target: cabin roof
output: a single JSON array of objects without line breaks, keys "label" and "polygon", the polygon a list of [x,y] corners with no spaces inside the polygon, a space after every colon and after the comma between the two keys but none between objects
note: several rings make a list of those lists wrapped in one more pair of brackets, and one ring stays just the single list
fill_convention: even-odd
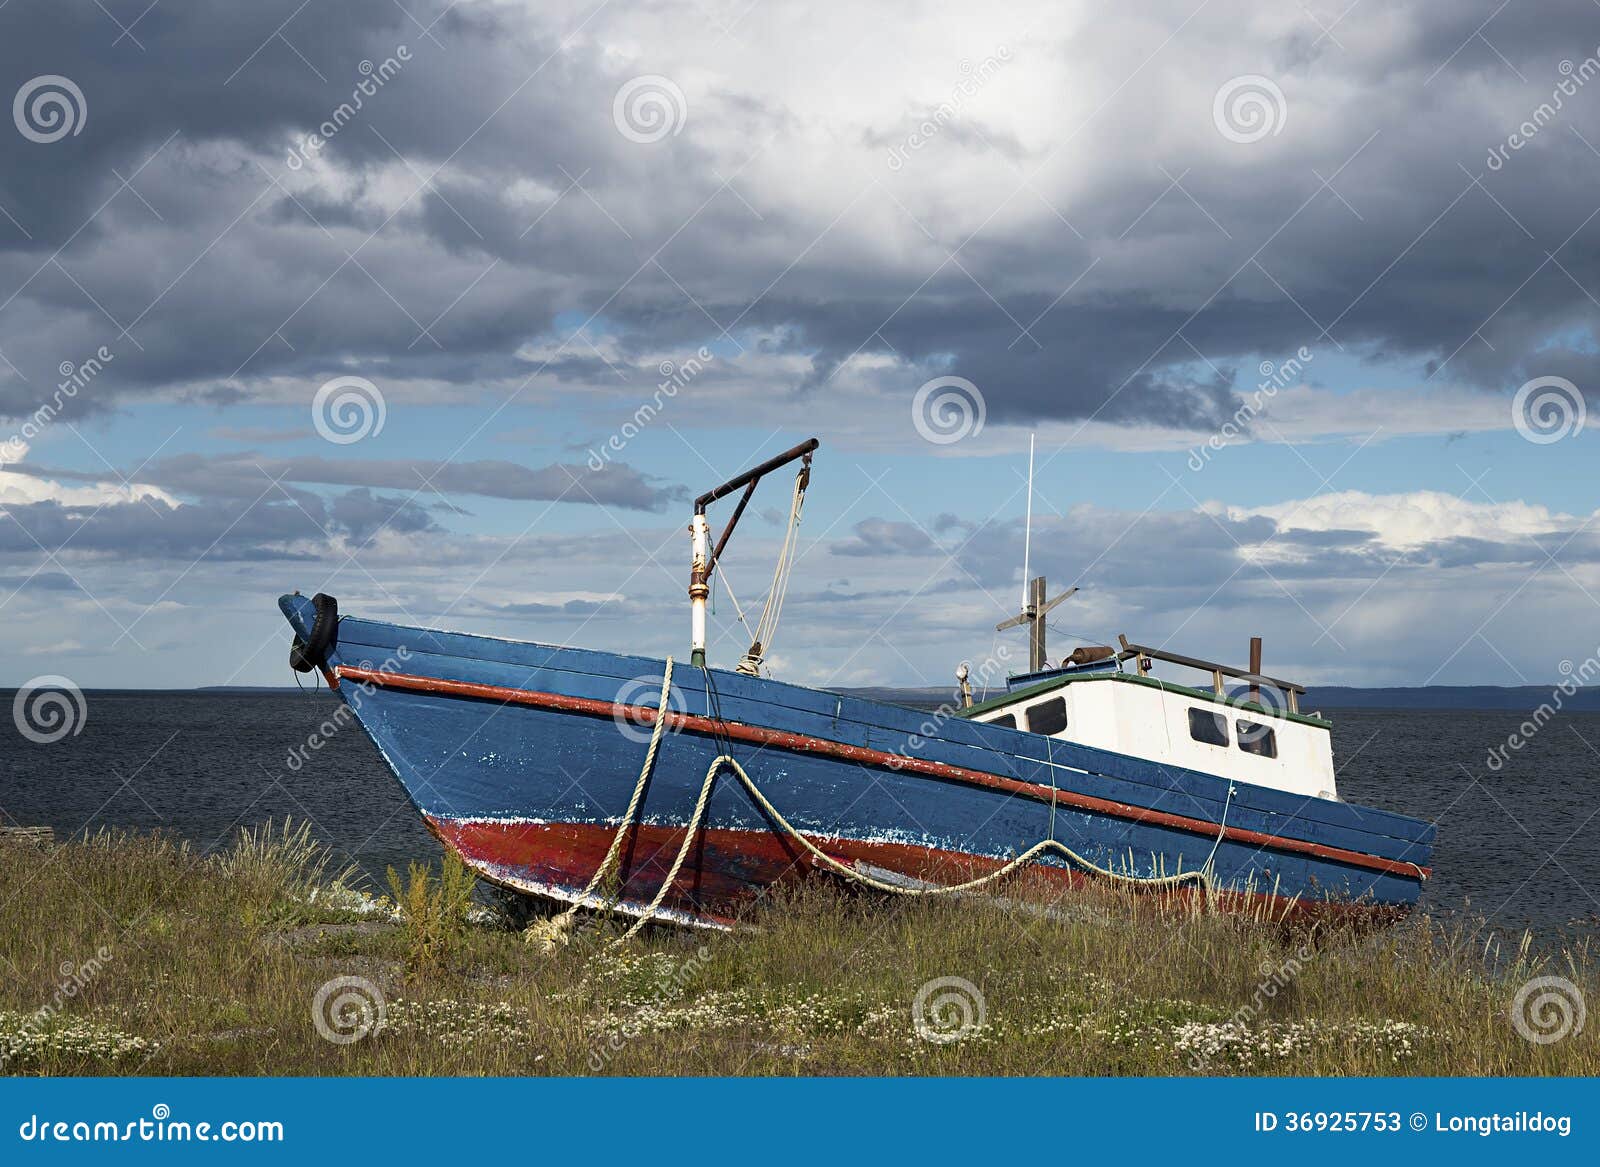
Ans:
[{"label": "cabin roof", "polygon": [[1325,729],[1331,729],[1332,722],[1320,717],[1266,706],[1249,700],[1156,678],[1120,671],[1102,670],[1085,672],[1064,673],[1031,685],[990,698],[960,711],[960,717],[971,718],[1076,683],[1112,681],[1140,685],[1180,694],[1192,699],[1218,704]]}]

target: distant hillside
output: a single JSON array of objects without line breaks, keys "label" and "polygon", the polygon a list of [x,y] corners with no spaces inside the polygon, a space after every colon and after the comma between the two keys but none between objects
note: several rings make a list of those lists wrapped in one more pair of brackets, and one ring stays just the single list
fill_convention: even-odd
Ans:
[{"label": "distant hillside", "polygon": [[[1433,686],[1372,688],[1328,686],[1310,689],[1302,700],[1302,707],[1309,709],[1366,708],[1431,709],[1494,711],[1527,711],[1553,699],[1554,685],[1505,687],[1493,686]],[[1600,711],[1600,685],[1562,696],[1561,706],[1564,711]]]},{"label": "distant hillside", "polygon": [[[1528,711],[1550,700],[1554,686],[1458,686],[1366,687],[1329,686],[1312,688],[1301,700],[1301,708],[1308,711],[1344,709],[1380,709],[1498,711]],[[844,694],[930,710],[954,699],[954,688],[910,688],[872,687],[836,690]],[[1600,712],[1600,686],[1593,686],[1561,699],[1563,711]],[[997,690],[990,689],[989,696],[997,695]]]},{"label": "distant hillside", "polygon": [[[1447,686],[1369,687],[1327,686],[1313,688],[1302,698],[1301,707],[1306,710],[1373,709],[1501,711],[1529,711],[1550,700],[1554,686]],[[862,687],[831,690],[842,694],[930,710],[954,699],[954,687]],[[1592,686],[1562,699],[1562,710],[1574,712],[1600,712],[1600,686]],[[212,686],[190,691],[245,695],[276,695],[296,691],[294,687],[236,686]],[[995,696],[999,690],[990,689],[988,695]]]},{"label": "distant hillside", "polygon": [[[276,686],[237,685],[205,686],[199,687],[193,691],[204,692],[225,693],[235,695],[268,694],[277,694],[296,691],[296,686],[291,684]],[[321,682],[307,682],[301,689],[310,689]]]}]

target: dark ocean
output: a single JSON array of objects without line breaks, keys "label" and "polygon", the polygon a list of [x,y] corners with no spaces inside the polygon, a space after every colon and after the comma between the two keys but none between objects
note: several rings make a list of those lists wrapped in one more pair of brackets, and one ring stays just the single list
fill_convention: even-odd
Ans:
[{"label": "dark ocean", "polygon": [[[62,837],[105,826],[167,830],[206,850],[224,846],[241,827],[287,816],[310,821],[317,836],[366,871],[381,888],[386,865],[438,858],[439,851],[363,733],[349,726],[293,772],[286,759],[337,706],[327,693],[171,692],[90,691],[81,733],[47,745],[27,741],[8,724],[0,766],[0,821],[7,825],[49,825]],[[1440,838],[1423,904],[1437,914],[1460,913],[1489,918],[1500,931],[1531,928],[1547,943],[1572,932],[1600,935],[1600,713],[1569,713],[1550,720],[1496,772],[1485,761],[1524,721],[1525,713],[1505,712],[1340,710],[1332,714],[1340,793],[1349,801],[1395,810],[1438,822]]]}]

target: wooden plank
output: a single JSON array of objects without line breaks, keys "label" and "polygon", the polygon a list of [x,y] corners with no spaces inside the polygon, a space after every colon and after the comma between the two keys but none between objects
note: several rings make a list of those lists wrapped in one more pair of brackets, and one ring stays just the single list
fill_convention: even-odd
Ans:
[{"label": "wooden plank", "polygon": [[8,827],[0,826],[0,843],[29,843],[42,846],[53,845],[55,841],[53,828],[46,826]]}]

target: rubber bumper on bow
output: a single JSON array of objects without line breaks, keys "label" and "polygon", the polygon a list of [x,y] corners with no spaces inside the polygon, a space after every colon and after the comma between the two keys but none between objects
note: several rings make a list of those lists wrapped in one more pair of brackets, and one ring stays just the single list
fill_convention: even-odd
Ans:
[{"label": "rubber bumper on bow", "polygon": [[338,620],[338,604],[336,598],[324,593],[317,593],[308,602],[298,594],[281,597],[280,606],[295,629],[295,636],[289,652],[289,663],[296,672],[309,673],[325,666],[329,656],[336,644]]}]

